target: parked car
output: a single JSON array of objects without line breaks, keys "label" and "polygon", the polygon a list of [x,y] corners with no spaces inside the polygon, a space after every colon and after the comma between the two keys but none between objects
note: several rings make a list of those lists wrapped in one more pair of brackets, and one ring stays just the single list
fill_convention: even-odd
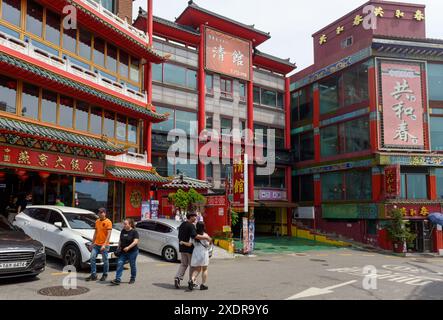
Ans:
[{"label": "parked car", "polygon": [[33,277],[38,275],[45,270],[46,260],[45,248],[42,243],[39,242],[32,239],[23,232],[12,225],[9,222],[4,216],[0,216],[0,278],[11,278],[28,276]]},{"label": "parked car", "polygon": [[[62,259],[65,265],[73,265],[79,270],[89,265],[90,255],[90,247],[95,229],[95,223],[98,218],[93,212],[77,208],[53,206],[29,206],[15,217],[14,225],[22,229],[26,234],[32,238],[42,242],[46,249],[46,254]],[[117,248],[120,235],[119,231],[113,229],[110,240],[110,264],[116,264],[117,259],[114,253]],[[97,259],[97,265],[103,265],[102,256],[98,254]]]},{"label": "parked car", "polygon": [[[163,259],[169,262],[175,262],[180,260],[178,234],[178,228],[182,222],[166,219],[157,219],[153,220],[147,220],[141,221],[136,224],[136,229],[140,235],[139,246],[140,250],[155,254],[163,257]],[[123,225],[121,223],[114,225],[118,230],[122,230]],[[212,256],[212,246],[210,252],[210,256]]]}]

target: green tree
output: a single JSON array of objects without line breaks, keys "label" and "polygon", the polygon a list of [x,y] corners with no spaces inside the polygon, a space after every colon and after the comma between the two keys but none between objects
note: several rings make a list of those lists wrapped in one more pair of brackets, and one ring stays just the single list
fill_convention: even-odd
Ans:
[{"label": "green tree", "polygon": [[416,236],[414,233],[412,233],[409,227],[409,222],[405,221],[403,215],[402,210],[398,208],[391,209],[390,215],[391,219],[387,228],[390,239],[395,242],[405,242],[409,245],[415,240]]},{"label": "green tree", "polygon": [[187,215],[185,214],[196,212],[197,209],[205,204],[205,197],[196,191],[196,190],[192,188],[187,192],[183,190],[179,189],[176,193],[169,193],[168,198],[169,202],[173,204],[176,208],[180,210],[181,214]]}]

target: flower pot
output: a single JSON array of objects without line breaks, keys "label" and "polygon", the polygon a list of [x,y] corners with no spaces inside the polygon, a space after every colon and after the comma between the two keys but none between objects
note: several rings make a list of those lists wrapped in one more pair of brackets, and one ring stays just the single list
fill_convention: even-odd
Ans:
[{"label": "flower pot", "polygon": [[396,253],[406,253],[407,251],[407,246],[405,241],[398,241],[393,243],[394,251]]}]

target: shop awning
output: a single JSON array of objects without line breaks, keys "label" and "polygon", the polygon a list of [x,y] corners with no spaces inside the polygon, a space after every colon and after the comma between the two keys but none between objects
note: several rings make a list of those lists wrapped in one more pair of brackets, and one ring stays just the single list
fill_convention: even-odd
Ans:
[{"label": "shop awning", "polygon": [[212,184],[206,181],[196,179],[188,177],[184,175],[178,175],[173,177],[172,176],[172,181],[169,183],[163,186],[164,189],[188,189],[192,188],[196,189],[200,189],[208,190],[213,188]]},{"label": "shop awning", "polygon": [[133,169],[117,167],[107,167],[107,171],[112,177],[125,180],[144,182],[156,183],[160,184],[169,182],[171,181],[167,178],[160,176],[157,172],[153,171],[149,171]]},{"label": "shop awning", "polygon": [[125,153],[124,149],[110,144],[104,140],[74,133],[54,128],[18,120],[8,118],[0,117],[0,133],[17,135],[23,137],[30,137],[46,141],[49,141],[61,144],[66,144],[89,149],[93,149],[108,154],[115,155]]},{"label": "shop awning", "polygon": [[259,207],[278,208],[296,208],[299,206],[295,203],[284,201],[255,201],[253,204],[253,206],[257,208]]}]

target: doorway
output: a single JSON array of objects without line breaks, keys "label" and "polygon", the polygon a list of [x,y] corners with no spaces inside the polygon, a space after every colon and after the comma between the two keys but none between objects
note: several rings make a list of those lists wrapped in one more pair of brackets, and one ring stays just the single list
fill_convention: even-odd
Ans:
[{"label": "doorway", "polygon": [[416,234],[417,237],[411,245],[409,249],[415,252],[423,253],[432,252],[433,248],[432,243],[432,226],[428,220],[418,220],[416,221],[410,221],[410,226],[411,232]]}]

